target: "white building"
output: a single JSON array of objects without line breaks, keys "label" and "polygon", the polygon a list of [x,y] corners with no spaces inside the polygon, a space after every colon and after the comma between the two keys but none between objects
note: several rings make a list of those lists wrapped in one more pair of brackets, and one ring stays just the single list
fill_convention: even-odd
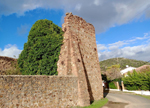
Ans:
[{"label": "white building", "polygon": [[123,75],[127,75],[128,70],[129,71],[131,71],[137,68],[133,67],[129,67],[128,65],[125,66],[127,67],[119,72]]}]

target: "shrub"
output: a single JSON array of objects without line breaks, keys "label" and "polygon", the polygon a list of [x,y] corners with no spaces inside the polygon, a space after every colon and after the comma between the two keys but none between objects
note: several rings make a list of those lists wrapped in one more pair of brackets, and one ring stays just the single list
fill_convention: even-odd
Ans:
[{"label": "shrub", "polygon": [[20,55],[19,54],[18,63],[20,68],[23,75],[57,75],[57,62],[59,58],[60,50],[61,44],[62,46],[63,36],[62,37],[63,32],[62,29],[56,25],[52,23],[53,22],[48,20],[44,19],[46,20],[38,20],[32,27],[29,33],[27,43],[24,44],[24,48]]},{"label": "shrub", "polygon": [[139,89],[138,86],[134,85],[127,85],[126,88],[128,90],[138,90]]},{"label": "shrub", "polygon": [[109,88],[113,89],[117,89],[117,88],[114,83],[115,82],[109,82]]},{"label": "shrub", "polygon": [[128,73],[128,76],[123,78],[124,84],[126,88],[126,89],[131,90],[150,90],[150,68],[149,70],[142,72],[142,71],[137,73],[134,69],[133,73]]}]

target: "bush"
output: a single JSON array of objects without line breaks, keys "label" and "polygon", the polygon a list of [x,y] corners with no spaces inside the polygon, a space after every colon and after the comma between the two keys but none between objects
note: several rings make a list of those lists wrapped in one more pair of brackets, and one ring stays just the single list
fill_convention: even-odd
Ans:
[{"label": "bush", "polygon": [[117,88],[114,83],[115,82],[109,82],[109,88],[113,89],[117,89]]},{"label": "bush", "polygon": [[124,83],[124,87],[125,85],[126,89],[131,90],[150,90],[150,69],[146,69],[148,70],[143,72],[142,71],[137,73],[134,69],[133,73],[128,73],[128,76],[123,78]]},{"label": "bush", "polygon": [[138,86],[134,85],[127,85],[126,88],[128,90],[139,90]]},{"label": "bush", "polygon": [[28,39],[27,43],[24,44],[24,48],[20,55],[19,54],[18,63],[20,68],[23,75],[57,75],[57,62],[59,58],[60,50],[62,44],[63,38],[62,33],[63,35],[63,32],[61,28],[54,24],[50,21],[45,19],[46,20],[38,20],[32,27],[29,33]]}]

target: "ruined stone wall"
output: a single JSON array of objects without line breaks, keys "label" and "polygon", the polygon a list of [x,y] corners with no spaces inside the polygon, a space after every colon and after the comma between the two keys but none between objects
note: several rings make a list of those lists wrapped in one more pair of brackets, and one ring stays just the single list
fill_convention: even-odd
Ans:
[{"label": "ruined stone wall", "polygon": [[58,68],[58,76],[45,76],[31,75],[33,76],[27,75],[11,75],[7,76],[3,75],[0,75],[0,107],[5,108],[14,107],[21,108],[25,107],[34,108],[68,108],[72,106],[85,106],[90,105],[90,101],[102,99],[103,95],[102,91],[103,92],[101,76],[97,50],[95,35],[95,30],[93,26],[81,18],[77,16],[70,14],[66,14],[65,21],[62,27],[64,34],[64,41],[63,39],[64,44],[61,46],[61,50],[58,63],[57,62]]},{"label": "ruined stone wall", "polygon": [[6,74],[5,73],[5,71],[11,69],[15,67],[12,67],[12,64],[17,62],[17,59],[15,59],[10,57],[0,56],[0,75]]},{"label": "ruined stone wall", "polygon": [[62,28],[64,32],[64,41],[63,39],[64,44],[62,45],[58,63],[58,75],[74,75],[78,77],[78,105],[82,106],[86,106],[90,104],[90,101],[101,99],[103,96],[103,90],[102,85],[101,74],[100,69],[98,56],[97,49],[96,41],[95,36],[95,30],[93,25],[86,22],[86,21],[79,17],[71,14],[70,12],[68,15],[67,13],[64,21],[64,25],[63,23]]},{"label": "ruined stone wall", "polygon": [[76,95],[78,92],[77,77],[69,76],[59,77],[61,76],[50,76],[26,75],[0,75],[0,108],[69,108],[72,106],[77,106],[77,104],[78,96]]}]

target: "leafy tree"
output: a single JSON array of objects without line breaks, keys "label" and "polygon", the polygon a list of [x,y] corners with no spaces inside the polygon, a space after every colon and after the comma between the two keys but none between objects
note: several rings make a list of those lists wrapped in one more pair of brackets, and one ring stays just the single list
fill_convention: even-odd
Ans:
[{"label": "leafy tree", "polygon": [[121,77],[120,69],[120,65],[113,65],[109,67],[108,67],[106,71],[107,79],[109,80],[113,80]]},{"label": "leafy tree", "polygon": [[36,21],[34,25],[32,27],[29,33],[27,43],[24,44],[24,48],[20,55],[19,54],[18,63],[20,68],[23,75],[56,75],[57,73],[57,62],[59,58],[60,50],[61,46],[63,42],[63,35],[62,37],[63,32],[61,28],[54,24],[53,22],[46,19],[44,20],[40,20]]}]

